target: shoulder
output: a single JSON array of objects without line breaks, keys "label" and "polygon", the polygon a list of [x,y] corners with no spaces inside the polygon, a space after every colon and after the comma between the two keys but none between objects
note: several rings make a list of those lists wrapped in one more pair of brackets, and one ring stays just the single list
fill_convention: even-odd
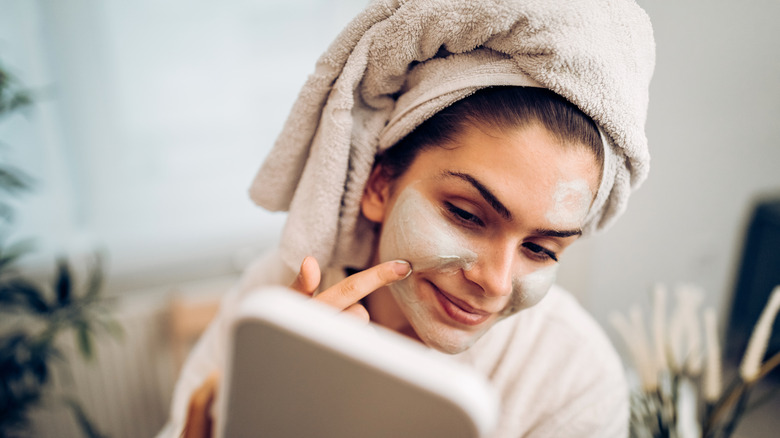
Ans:
[{"label": "shoulder", "polygon": [[167,424],[157,437],[179,436],[183,427],[186,416],[186,409],[191,395],[202,383],[211,372],[224,369],[229,333],[229,324],[243,299],[252,292],[271,285],[289,285],[297,274],[284,264],[278,254],[278,250],[272,250],[259,257],[245,269],[240,281],[221,299],[219,312],[193,348],[178,377],[171,404],[170,416]]},{"label": "shoulder", "polygon": [[547,349],[553,349],[561,362],[555,369],[557,388],[551,392],[557,395],[561,405],[554,418],[540,427],[538,436],[581,437],[587,436],[610,437],[627,436],[629,402],[628,387],[622,362],[611,341],[597,321],[587,312],[571,294],[559,287],[554,287],[547,302],[538,310],[545,321],[542,337],[556,346]]},{"label": "shoulder", "polygon": [[[518,362],[527,363],[538,361],[549,362],[558,357],[575,357],[578,361],[602,363],[606,358],[608,365],[620,364],[620,360],[604,330],[570,293],[555,284],[544,299],[534,307],[522,311],[500,322],[469,350],[464,355],[466,360],[475,360],[474,355],[488,357],[494,362],[504,362],[508,365],[513,365]],[[540,356],[529,357],[514,352],[536,353]],[[558,369],[565,369],[572,366],[568,360],[566,364],[559,364]]]},{"label": "shoulder", "polygon": [[570,293],[555,285],[549,293],[537,306],[523,311],[499,323],[459,359],[472,366],[487,377],[498,391],[502,400],[503,411],[500,428],[511,433],[498,436],[518,436],[518,430],[524,436],[619,436],[627,434],[628,394],[622,363],[607,335],[595,320]]},{"label": "shoulder", "polygon": [[587,355],[581,360],[601,362],[603,360],[608,360],[607,364],[619,364],[620,360],[610,340],[601,326],[581,305],[573,295],[559,286],[554,285],[547,296],[535,308],[529,309],[528,315],[517,314],[515,324],[522,324],[521,320],[525,318],[535,320],[539,328],[539,334],[545,339],[555,340],[555,344],[566,348],[569,352],[573,351],[580,352]]}]

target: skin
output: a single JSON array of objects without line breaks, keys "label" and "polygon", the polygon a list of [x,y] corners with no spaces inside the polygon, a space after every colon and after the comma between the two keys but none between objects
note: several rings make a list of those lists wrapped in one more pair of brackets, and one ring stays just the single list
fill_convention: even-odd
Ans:
[{"label": "skin", "polygon": [[[584,219],[598,186],[599,169],[595,158],[583,145],[563,145],[540,125],[535,125],[505,132],[474,126],[467,127],[451,144],[424,150],[400,178],[389,182],[377,170],[371,175],[363,201],[363,214],[383,226],[376,262],[402,257],[410,261],[415,271],[406,279],[378,290],[367,297],[368,310],[372,320],[446,353],[458,353],[468,348],[498,321],[540,301],[554,281],[558,256],[580,236]],[[397,218],[396,211],[404,211],[403,218]],[[399,245],[396,238],[404,235]]]},{"label": "skin", "polygon": [[[455,212],[448,209],[444,215],[418,191],[413,183],[401,193],[394,208],[384,223],[380,243],[380,260],[390,260],[403,257],[409,260],[417,277],[424,274],[456,275],[459,270],[469,271],[478,260],[477,250],[467,228],[447,218]],[[491,326],[483,323],[476,336],[440,329],[436,319],[430,316],[441,303],[424,301],[415,290],[414,278],[409,278],[388,286],[396,302],[410,324],[424,343],[445,352],[456,353],[469,346]],[[500,313],[500,317],[507,317],[538,302],[544,295],[554,281],[558,264],[534,271],[528,275],[513,274],[511,297]],[[484,317],[479,315],[472,317],[465,315],[467,325]]]},{"label": "skin", "polygon": [[587,214],[594,195],[586,180],[581,179],[567,180],[562,180],[557,183],[554,194],[554,201],[552,209],[546,213],[546,217],[553,225],[566,228],[581,223]]},{"label": "skin", "polygon": [[[540,301],[554,280],[558,259],[566,248],[580,236],[583,220],[597,190],[599,170],[594,156],[581,145],[561,144],[540,125],[531,125],[526,128],[503,132],[475,126],[466,127],[452,143],[422,151],[403,175],[395,180],[388,180],[378,167],[371,174],[361,205],[364,217],[382,226],[382,233],[372,266],[315,295],[321,279],[320,267],[314,257],[306,257],[291,288],[367,321],[372,321],[445,352],[454,353],[465,350],[498,321]],[[185,436],[211,436],[209,413],[218,378],[213,375],[192,395]],[[425,212],[421,217],[411,218],[414,212]]]},{"label": "skin", "polygon": [[[345,279],[331,287],[313,296],[319,285],[321,278],[321,271],[315,258],[309,256],[303,259],[297,278],[289,285],[291,289],[337,308],[343,312],[369,322],[369,315],[366,309],[359,303],[366,295],[391,283],[408,277],[411,273],[411,267],[409,263],[403,260],[396,260],[378,264],[370,268],[355,274]],[[193,393],[190,399],[182,437],[187,438],[206,438],[213,436],[213,422],[210,414],[219,382],[219,373],[212,373]]]}]

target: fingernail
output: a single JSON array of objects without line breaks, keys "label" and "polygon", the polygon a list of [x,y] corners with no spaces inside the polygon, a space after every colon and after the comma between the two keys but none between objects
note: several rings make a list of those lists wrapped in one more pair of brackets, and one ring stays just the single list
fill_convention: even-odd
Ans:
[{"label": "fingernail", "polygon": [[395,273],[400,276],[403,276],[402,280],[406,278],[412,273],[411,265],[406,261],[400,260],[396,260],[393,268]]}]

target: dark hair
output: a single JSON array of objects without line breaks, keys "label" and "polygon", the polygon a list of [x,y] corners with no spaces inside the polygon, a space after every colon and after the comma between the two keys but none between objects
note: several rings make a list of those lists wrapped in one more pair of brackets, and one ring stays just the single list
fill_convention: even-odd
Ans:
[{"label": "dark hair", "polygon": [[502,130],[523,128],[538,122],[552,133],[562,144],[572,143],[583,144],[595,154],[600,170],[603,166],[603,152],[601,139],[596,124],[576,106],[557,94],[547,89],[531,87],[512,87],[502,86],[482,89],[442,110],[424,122],[395,145],[386,150],[377,157],[376,165],[382,165],[382,170],[387,177],[395,179],[401,176],[408,168],[420,152],[434,146],[442,146],[454,140],[464,127],[477,125]]}]

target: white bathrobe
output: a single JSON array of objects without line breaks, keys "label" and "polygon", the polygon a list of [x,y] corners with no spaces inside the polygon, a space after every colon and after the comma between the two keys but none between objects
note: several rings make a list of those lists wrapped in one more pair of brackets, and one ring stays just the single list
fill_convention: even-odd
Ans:
[{"label": "white bathrobe", "polygon": [[[466,352],[447,357],[467,365],[488,379],[500,396],[501,408],[497,428],[491,437],[500,438],[534,437],[577,438],[623,438],[627,436],[629,415],[628,392],[622,363],[604,332],[568,292],[554,285],[547,296],[538,304],[498,323]],[[174,393],[169,421],[158,437],[180,437],[186,416],[187,404],[192,393],[212,371],[223,369],[226,360],[227,322],[237,310],[238,303],[249,294],[268,285],[290,285],[296,273],[287,268],[275,252],[259,260],[248,269],[241,282],[224,300],[219,313],[195,347],[184,366]]]},{"label": "white bathrobe", "polygon": [[[605,153],[602,181],[582,229],[585,233],[604,229],[624,211],[630,193],[646,178],[650,160],[644,131],[649,85],[655,62],[655,45],[650,20],[634,0],[375,0],[346,27],[321,58],[304,86],[277,141],[249,190],[254,202],[270,211],[288,211],[279,254],[256,264],[226,300],[220,314],[194,350],[175,390],[170,423],[161,435],[176,436],[181,432],[189,396],[212,370],[224,368],[227,330],[225,324],[240,298],[263,285],[288,285],[304,256],[314,255],[322,266],[367,266],[374,249],[376,227],[361,215],[360,202],[377,153],[390,147],[437,111],[482,88],[499,85],[544,87],[564,97],[593,119],[600,129]],[[628,432],[628,394],[621,363],[604,333],[568,293],[555,286],[540,303],[497,324],[468,351],[451,357],[484,375],[501,394],[502,411],[495,437],[626,437]]]}]

